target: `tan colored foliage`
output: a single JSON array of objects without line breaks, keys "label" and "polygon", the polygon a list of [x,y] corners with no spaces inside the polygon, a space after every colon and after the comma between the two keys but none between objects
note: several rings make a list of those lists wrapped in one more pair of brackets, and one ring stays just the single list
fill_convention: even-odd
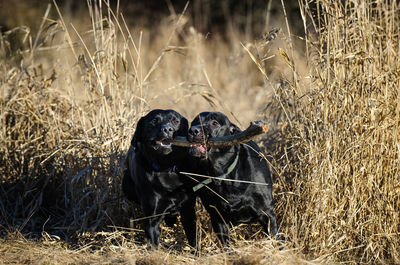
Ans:
[{"label": "tan colored foliage", "polygon": [[[20,263],[104,263],[171,264],[175,263],[290,264],[304,262],[303,257],[317,262],[342,261],[353,263],[400,263],[400,222],[399,217],[400,197],[400,109],[399,104],[400,70],[399,5],[394,1],[324,1],[300,2],[305,31],[305,54],[295,45],[288,25],[246,44],[242,33],[233,30],[223,38],[219,36],[204,36],[191,26],[186,13],[166,18],[151,29],[125,26],[124,17],[103,5],[103,16],[96,5],[90,7],[88,22],[83,18],[71,23],[63,19],[62,12],[54,21],[45,13],[38,37],[33,37],[25,27],[14,29],[25,33],[23,49],[17,52],[10,48],[6,31],[0,39],[0,124],[0,231],[4,236],[12,231],[42,239],[35,241],[9,235],[0,241],[0,256],[6,263],[18,258]],[[233,243],[227,252],[223,252],[211,231],[208,217],[200,205],[198,210],[201,257],[195,257],[187,250],[180,226],[172,228],[163,227],[162,248],[155,252],[147,249],[140,226],[129,229],[133,206],[125,201],[120,189],[121,163],[138,119],[152,108],[173,108],[191,119],[200,111],[211,109],[225,112],[244,129],[252,119],[266,118],[272,128],[267,136],[259,141],[273,168],[276,209],[281,231],[287,242],[284,250],[274,247],[275,242],[265,237],[258,226],[240,226],[233,230]]]}]

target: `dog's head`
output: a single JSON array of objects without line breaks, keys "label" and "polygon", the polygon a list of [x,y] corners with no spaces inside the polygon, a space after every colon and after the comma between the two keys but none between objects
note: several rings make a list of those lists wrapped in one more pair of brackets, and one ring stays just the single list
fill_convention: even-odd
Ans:
[{"label": "dog's head", "polygon": [[135,133],[130,144],[136,149],[140,143],[152,153],[166,155],[173,151],[173,146],[166,140],[172,139],[177,136],[186,136],[188,128],[188,120],[174,110],[167,110],[155,109],[150,112],[139,120],[137,124]]},{"label": "dog's head", "polygon": [[198,115],[193,120],[189,129],[187,138],[189,142],[195,143],[199,143],[201,145],[193,145],[189,150],[189,154],[193,156],[198,157],[205,158],[210,149],[206,144],[208,139],[216,137],[225,136],[233,134],[240,132],[240,129],[228,119],[228,117],[222,113],[218,112],[203,112]]}]

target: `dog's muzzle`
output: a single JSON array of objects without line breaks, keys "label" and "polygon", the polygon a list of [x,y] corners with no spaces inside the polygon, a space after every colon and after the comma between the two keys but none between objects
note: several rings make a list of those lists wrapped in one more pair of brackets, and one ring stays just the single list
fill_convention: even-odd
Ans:
[{"label": "dog's muzzle", "polygon": [[191,126],[189,130],[187,140],[192,143],[194,144],[189,148],[189,153],[191,156],[200,157],[205,157],[207,152],[206,139],[203,129],[201,126]]}]

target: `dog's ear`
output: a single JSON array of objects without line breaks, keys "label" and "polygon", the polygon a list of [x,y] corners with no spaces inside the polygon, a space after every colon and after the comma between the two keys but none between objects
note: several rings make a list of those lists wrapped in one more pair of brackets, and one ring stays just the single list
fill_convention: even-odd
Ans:
[{"label": "dog's ear", "polygon": [[187,119],[185,117],[181,116],[180,122],[180,126],[178,131],[177,134],[177,135],[182,136],[186,136],[189,128],[189,124]]},{"label": "dog's ear", "polygon": [[235,134],[240,132],[242,131],[239,127],[232,123],[231,124],[229,128],[229,130],[231,134]]},{"label": "dog's ear", "polygon": [[135,148],[139,147],[138,146],[138,142],[141,140],[142,140],[144,128],[144,123],[145,117],[141,117],[143,118],[140,118],[136,126],[136,128],[135,132],[131,141],[131,145]]}]

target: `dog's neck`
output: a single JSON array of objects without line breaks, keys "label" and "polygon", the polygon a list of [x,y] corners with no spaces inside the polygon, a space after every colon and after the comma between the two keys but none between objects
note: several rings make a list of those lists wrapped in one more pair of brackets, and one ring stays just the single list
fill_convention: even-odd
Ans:
[{"label": "dog's neck", "polygon": [[237,145],[238,146],[233,146],[227,149],[217,149],[210,153],[209,158],[210,164],[214,173],[215,176],[225,175],[229,171],[233,171],[228,169],[234,164],[238,157],[239,153],[239,146]]},{"label": "dog's neck", "polygon": [[177,156],[178,152],[174,151],[167,155],[153,154],[151,148],[143,146],[142,144],[139,148],[143,149],[142,150],[143,157],[144,161],[151,170],[154,171],[159,172],[168,171],[170,172],[174,170],[177,166],[176,162],[178,161]]}]

